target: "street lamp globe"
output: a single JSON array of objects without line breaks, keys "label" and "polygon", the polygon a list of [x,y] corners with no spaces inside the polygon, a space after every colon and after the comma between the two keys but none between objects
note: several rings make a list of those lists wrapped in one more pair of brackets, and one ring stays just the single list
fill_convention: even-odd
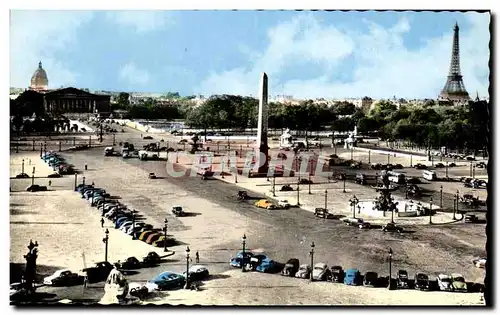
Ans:
[{"label": "street lamp globe", "polygon": [[245,243],[247,238],[245,234],[244,234],[242,238],[242,242]]},{"label": "street lamp globe", "polygon": [[105,234],[108,235],[109,233],[109,231],[106,227]]}]

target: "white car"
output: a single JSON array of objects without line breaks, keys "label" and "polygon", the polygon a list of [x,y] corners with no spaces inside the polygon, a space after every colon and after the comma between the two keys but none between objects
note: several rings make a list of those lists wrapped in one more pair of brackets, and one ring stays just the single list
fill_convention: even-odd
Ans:
[{"label": "white car", "polygon": [[327,277],[327,274],[329,270],[326,264],[324,263],[316,263],[314,266],[312,273],[313,280],[321,281],[325,281]]},{"label": "white car", "polygon": [[487,258],[481,258],[473,260],[473,264],[478,268],[485,268],[485,263],[486,265]]},{"label": "white car", "polygon": [[288,201],[289,200],[283,199],[278,201],[278,206],[286,209],[292,206],[291,205]]},{"label": "white car", "polygon": [[54,272],[51,276],[45,277],[43,281],[43,284],[48,285],[60,284],[64,284],[77,281],[78,279],[78,274],[74,273],[68,269],[61,269],[63,270],[58,270]]},{"label": "white car", "polygon": [[443,274],[439,274],[437,277],[437,279],[439,290],[444,291],[451,291],[452,289],[452,281],[450,277],[450,276]]}]

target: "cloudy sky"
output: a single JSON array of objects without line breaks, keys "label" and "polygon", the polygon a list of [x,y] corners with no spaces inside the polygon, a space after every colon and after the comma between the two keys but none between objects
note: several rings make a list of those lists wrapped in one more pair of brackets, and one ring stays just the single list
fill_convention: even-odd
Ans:
[{"label": "cloudy sky", "polygon": [[260,72],[269,74],[270,95],[291,95],[298,98],[336,98],[370,96],[374,98],[400,97],[411,98],[435,98],[444,85],[450,64],[454,22],[460,25],[461,67],[465,85],[471,95],[488,96],[489,26],[489,14],[449,12],[351,12],[239,11],[25,11],[15,10],[11,12],[10,31],[10,86],[27,87],[32,74],[41,60],[48,74],[50,87],[71,86],[96,90],[158,92],[179,91],[182,95],[201,94],[230,94],[257,95]]}]

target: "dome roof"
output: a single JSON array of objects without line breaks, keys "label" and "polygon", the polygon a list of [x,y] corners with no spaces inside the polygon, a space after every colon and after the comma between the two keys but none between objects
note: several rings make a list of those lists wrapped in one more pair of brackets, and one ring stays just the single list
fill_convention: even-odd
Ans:
[{"label": "dome roof", "polygon": [[32,76],[31,81],[30,87],[33,88],[39,89],[40,88],[47,89],[48,87],[48,80],[47,75],[45,71],[42,67],[42,63],[40,62],[39,61],[39,66]]}]

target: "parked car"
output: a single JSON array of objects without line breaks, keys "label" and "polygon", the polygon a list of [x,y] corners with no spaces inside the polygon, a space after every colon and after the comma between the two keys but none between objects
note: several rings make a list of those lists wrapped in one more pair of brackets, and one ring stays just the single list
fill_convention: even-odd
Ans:
[{"label": "parked car", "polygon": [[293,187],[292,189],[291,185],[287,184],[288,185],[283,185],[280,189],[280,191],[293,191]]},{"label": "parked car", "polygon": [[38,185],[36,184],[32,184],[34,185],[30,185],[26,190],[29,192],[30,192],[47,191],[47,187],[45,186]]},{"label": "parked car", "polygon": [[459,202],[467,205],[471,207],[476,206],[479,204],[479,197],[475,197],[471,194],[465,194],[462,196],[460,196]]},{"label": "parked car", "polygon": [[158,232],[156,232],[150,235],[149,236],[146,240],[145,242],[148,244],[152,244],[161,237],[163,236],[163,234]]},{"label": "parked car", "polygon": [[96,282],[105,281],[113,267],[109,262],[105,261],[96,263],[93,267],[91,267],[82,269],[81,273],[86,274],[88,279],[89,283]]},{"label": "parked car", "polygon": [[[258,265],[255,268],[256,271],[266,273],[273,273],[277,271],[278,271],[279,264],[273,260],[268,257],[262,259]],[[254,258],[253,256],[252,260]]]},{"label": "parked car", "polygon": [[365,221],[362,222],[358,224],[359,229],[371,229],[372,227],[370,223]]},{"label": "parked car", "polygon": [[313,276],[313,280],[322,281],[326,281],[329,276],[329,274],[330,270],[328,269],[327,264],[319,262],[321,263],[315,263],[313,270],[312,269]]},{"label": "parked car", "polygon": [[322,208],[315,208],[315,210],[314,214],[316,217],[320,217],[324,219],[331,218],[332,216],[333,215],[329,213],[328,209]]},{"label": "parked car", "polygon": [[43,284],[47,285],[58,286],[66,286],[73,285],[81,283],[83,279],[76,273],[74,273],[68,269],[61,269],[63,270],[58,270],[53,274],[50,276],[44,278],[43,283]]},{"label": "parked car", "polygon": [[310,277],[311,271],[311,267],[307,264],[303,264],[301,265],[300,265],[298,270],[296,274],[295,275],[296,278],[307,279]]},{"label": "parked car", "polygon": [[349,285],[360,285],[361,283],[361,275],[359,270],[354,268],[350,268],[345,271],[344,278],[344,284]]},{"label": "parked car", "polygon": [[142,260],[142,264],[145,265],[149,266],[157,264],[161,262],[161,258],[156,252],[152,251],[151,250]]},{"label": "parked car", "polygon": [[484,162],[480,162],[476,164],[476,167],[479,168],[487,168],[487,164]]},{"label": "parked car", "polygon": [[[206,279],[209,275],[209,271],[207,267],[202,265],[192,265],[189,269],[189,280],[197,281]],[[186,272],[184,272],[182,276],[186,277]]]},{"label": "parked car", "polygon": [[143,139],[146,140],[151,140],[154,138],[151,136],[144,136]]},{"label": "parked car", "polygon": [[16,178],[29,178],[31,177],[27,174],[25,173],[21,173],[17,175],[16,174]]},{"label": "parked car", "polygon": [[438,274],[437,277],[437,279],[439,290],[444,291],[452,291],[452,281],[450,277],[450,276],[443,274]]},{"label": "parked car", "polygon": [[254,203],[254,204],[256,207],[265,209],[270,210],[278,208],[273,204],[273,203],[266,199],[262,199]]},{"label": "parked car", "polygon": [[291,258],[286,262],[284,267],[282,271],[281,270],[281,275],[286,276],[293,277],[297,272],[299,268],[299,260],[295,258]]},{"label": "parked car", "polygon": [[398,226],[394,223],[387,223],[382,226],[382,231],[385,232],[396,232],[401,233],[403,232],[403,228]]},{"label": "parked car", "polygon": [[299,182],[301,184],[313,184],[313,181],[305,178],[301,178]]},{"label": "parked car", "polygon": [[344,279],[344,272],[342,267],[340,266],[332,266],[330,269],[330,278],[332,282],[338,283],[342,283]]},{"label": "parked car", "polygon": [[452,291],[461,292],[467,292],[467,285],[463,276],[463,275],[456,273],[452,273],[451,276],[451,285]]},{"label": "parked car", "polygon": [[427,166],[423,164],[419,163],[418,163],[414,165],[414,168],[417,169],[427,169]]},{"label": "parked car", "polygon": [[363,285],[366,286],[376,287],[378,279],[378,274],[375,272],[367,272],[364,277],[363,281]]},{"label": "parked car", "polygon": [[185,211],[184,213],[183,207],[179,206],[173,206],[171,211],[172,211],[173,214],[177,217],[185,216]]},{"label": "parked car", "polygon": [[151,179],[155,179],[158,177],[154,174],[156,173],[149,173],[148,178]]},{"label": "parked car", "polygon": [[474,223],[478,221],[478,217],[476,215],[472,214],[466,214],[464,218],[465,222],[468,223]]},{"label": "parked car", "polygon": [[400,289],[408,289],[409,287],[408,278],[408,274],[406,270],[399,270],[398,273],[397,283],[397,287]]},{"label": "parked car", "polygon": [[157,231],[152,230],[148,230],[143,232],[139,235],[139,240],[146,242],[146,241],[149,237],[151,235],[155,233],[157,233]]},{"label": "parked car", "polygon": [[446,166],[442,163],[437,163],[433,166],[436,168],[443,168]]},{"label": "parked car", "polygon": [[236,256],[235,257],[230,259],[230,264],[232,267],[241,268],[243,267],[243,264],[250,260],[250,258],[254,256],[253,252],[249,251],[244,251],[246,252],[240,251],[236,254]]},{"label": "parked car", "polygon": [[142,265],[140,261],[135,257],[129,257],[123,262],[118,262],[114,265],[118,268],[116,269],[138,269],[142,267]]},{"label": "parked car", "polygon": [[239,200],[245,200],[249,198],[249,197],[246,191],[238,191],[237,198]]},{"label": "parked car", "polygon": [[184,286],[186,280],[183,275],[168,271],[166,271],[161,273],[151,280],[146,284],[149,290],[166,290],[178,288]]},{"label": "parked car", "polygon": [[278,202],[278,206],[283,209],[287,209],[291,207],[291,204],[287,201],[289,200],[284,199],[280,199]]},{"label": "parked car", "polygon": [[473,260],[473,264],[478,268],[485,268],[486,262],[487,262],[487,258],[480,258]]},{"label": "parked car", "polygon": [[427,275],[423,273],[416,273],[414,279],[414,285],[415,289],[422,290],[430,290],[430,283],[428,275]]}]

